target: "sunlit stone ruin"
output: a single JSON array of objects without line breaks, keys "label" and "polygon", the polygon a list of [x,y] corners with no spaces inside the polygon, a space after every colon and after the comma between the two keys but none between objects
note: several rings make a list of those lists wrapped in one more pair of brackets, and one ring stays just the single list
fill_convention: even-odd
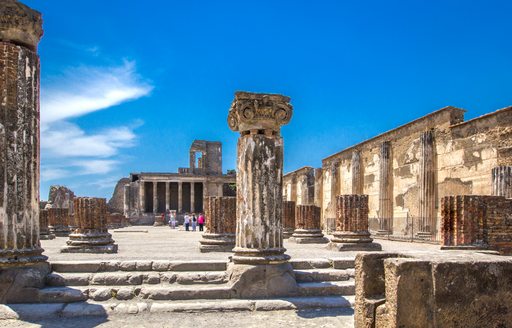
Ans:
[{"label": "sunlit stone ruin", "polygon": [[[1,178],[0,203],[0,325],[17,320],[33,322],[51,318],[94,318],[98,324],[116,316],[142,315],[159,316],[171,313],[240,312],[277,311],[268,317],[277,318],[285,311],[308,312],[308,316],[341,315],[358,327],[512,327],[512,117],[512,106],[465,122],[463,110],[449,106],[320,160],[322,167],[304,167],[283,175],[285,141],[280,131],[293,124],[292,115],[310,115],[292,106],[291,98],[280,94],[237,92],[227,114],[227,126],[238,140],[236,170],[223,175],[221,142],[195,140],[190,149],[190,166],[175,173],[141,172],[120,180],[109,203],[103,198],[78,196],[64,186],[51,187],[48,201],[40,202],[39,78],[40,68],[37,46],[43,34],[41,14],[14,0],[0,2],[0,111]],[[184,213],[206,213],[205,230],[183,230]],[[168,226],[168,212],[176,216],[177,227]]]}]

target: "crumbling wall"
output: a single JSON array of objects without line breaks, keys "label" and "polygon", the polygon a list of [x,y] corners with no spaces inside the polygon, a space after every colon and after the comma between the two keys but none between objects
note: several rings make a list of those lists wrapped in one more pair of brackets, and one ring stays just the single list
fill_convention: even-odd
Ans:
[{"label": "crumbling wall", "polygon": [[114,189],[113,194],[112,196],[108,202],[107,206],[110,213],[124,213],[124,205],[125,189],[125,185],[130,183],[130,179],[128,178],[121,178],[117,183]]}]

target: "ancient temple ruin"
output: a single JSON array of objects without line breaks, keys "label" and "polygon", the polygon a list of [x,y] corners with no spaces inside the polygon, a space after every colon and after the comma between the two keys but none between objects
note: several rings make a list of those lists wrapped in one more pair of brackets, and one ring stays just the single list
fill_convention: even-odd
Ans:
[{"label": "ancient temple ruin", "polygon": [[283,192],[287,201],[295,201],[299,204],[310,204],[312,193],[314,202],[322,208],[322,229],[332,233],[336,227],[336,197],[345,194],[368,194],[370,230],[374,233],[392,238],[439,241],[441,224],[441,200],[444,196],[457,195],[500,195],[509,197],[512,156],[512,106],[464,122],[464,109],[446,107],[341,151],[322,160],[322,169],[315,169],[311,167],[302,168],[284,175]]},{"label": "ancient temple ruin", "polygon": [[167,173],[149,172],[131,173],[129,180],[121,179],[119,183],[122,187],[117,186],[112,199],[122,199],[123,208],[122,213],[134,224],[152,224],[154,220],[167,210],[176,211],[178,218],[185,213],[198,213],[204,211],[203,197],[222,196],[234,196],[234,185],[236,181],[236,176],[233,171],[228,174],[222,174],[222,142],[213,141],[195,140],[190,147],[190,164],[188,168],[179,168],[177,173]]}]

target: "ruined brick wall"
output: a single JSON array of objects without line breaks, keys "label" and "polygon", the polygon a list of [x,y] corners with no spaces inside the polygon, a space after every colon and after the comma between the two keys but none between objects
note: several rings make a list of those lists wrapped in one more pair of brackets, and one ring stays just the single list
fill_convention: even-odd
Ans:
[{"label": "ruined brick wall", "polygon": [[451,107],[447,107],[400,127],[363,142],[324,159],[322,163],[323,173],[322,196],[322,220],[324,228],[332,215],[334,195],[355,193],[353,189],[357,186],[353,178],[354,157],[359,160],[356,170],[359,179],[363,180],[362,193],[369,195],[369,220],[379,217],[379,185],[381,177],[380,148],[383,143],[389,141],[391,145],[391,175],[390,179],[392,194],[393,234],[408,236],[412,234],[412,222],[416,221],[414,230],[420,225],[420,184],[422,164],[421,134],[429,130],[433,130],[433,151],[434,183],[436,224],[432,229],[435,235],[440,227],[440,199],[447,195],[491,194],[491,169],[498,165],[509,165],[512,161],[512,106],[463,123],[463,110]]},{"label": "ruined brick wall", "polygon": [[512,250],[512,199],[498,196],[485,196],[467,195],[465,196],[447,196],[442,198],[442,240],[443,246],[473,246],[490,247],[508,255]]}]

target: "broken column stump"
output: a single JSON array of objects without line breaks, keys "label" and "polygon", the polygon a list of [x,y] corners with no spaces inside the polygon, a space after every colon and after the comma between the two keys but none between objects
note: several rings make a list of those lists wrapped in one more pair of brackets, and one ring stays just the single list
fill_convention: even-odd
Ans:
[{"label": "broken column stump", "polygon": [[291,264],[283,246],[282,221],[282,183],[283,161],[283,141],[280,135],[280,126],[288,123],[293,115],[289,97],[273,94],[261,94],[242,92],[237,92],[228,115],[228,124],[231,129],[241,133],[238,141],[237,170],[237,216],[236,245],[228,273],[235,297],[264,297],[293,295],[299,291]]},{"label": "broken column stump", "polygon": [[287,239],[291,237],[292,236],[295,229],[295,209],[296,203],[293,201],[284,201],[283,204],[283,238]]},{"label": "broken column stump", "polygon": [[45,285],[45,278],[50,269],[46,256],[42,255],[43,250],[40,245],[39,230],[39,191],[40,143],[39,135],[40,125],[39,121],[40,107],[40,66],[37,48],[39,41],[43,34],[41,14],[14,0],[1,0],[0,5],[0,89],[1,96],[0,107],[0,144],[2,149],[0,153],[0,209],[1,213],[0,218],[0,304],[37,301],[38,289]]},{"label": "broken column stump", "polygon": [[324,235],[320,227],[321,223],[321,218],[320,216],[321,208],[314,205],[297,205],[295,212],[295,229],[293,234],[289,241],[301,244],[327,243],[330,241]]},{"label": "broken column stump", "polygon": [[329,249],[341,251],[378,251],[382,250],[381,245],[373,242],[368,229],[368,195],[352,195],[341,195],[336,197],[336,230],[333,234],[331,241],[328,246]]},{"label": "broken column stump", "polygon": [[70,214],[68,208],[48,208],[48,216],[49,228],[50,232],[56,236],[61,237],[65,237],[69,236],[71,230],[70,225]]},{"label": "broken column stump", "polygon": [[64,253],[117,253],[118,247],[114,242],[110,233],[108,233],[106,225],[107,221],[107,210],[106,199],[100,198],[78,197],[74,199],[74,205],[75,215],[78,227],[74,232],[69,235],[69,239],[66,246],[60,250]]},{"label": "broken column stump", "polygon": [[39,233],[40,237],[40,240],[48,240],[53,239],[56,237],[55,236],[52,232],[51,234],[48,225],[48,210],[44,209],[41,209],[39,213],[39,223],[40,229]]},{"label": "broken column stump", "polygon": [[231,252],[235,246],[236,220],[236,197],[205,197],[204,201],[204,205],[206,221],[206,232],[202,234],[202,238],[199,242],[200,244],[199,248],[201,252]]}]

